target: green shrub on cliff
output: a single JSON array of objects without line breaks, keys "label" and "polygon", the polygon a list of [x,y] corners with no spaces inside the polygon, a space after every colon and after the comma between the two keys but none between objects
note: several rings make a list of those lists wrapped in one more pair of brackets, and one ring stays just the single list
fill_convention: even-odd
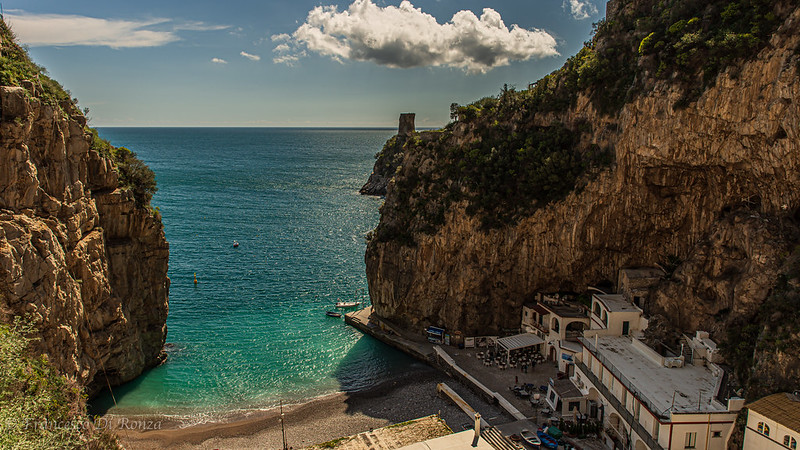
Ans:
[{"label": "green shrub on cliff", "polygon": [[91,133],[92,137],[91,148],[97,151],[102,155],[111,158],[115,163],[119,176],[119,188],[132,190],[137,207],[148,207],[150,201],[157,190],[157,186],[154,172],[143,162],[138,158],[134,152],[124,147],[114,147],[107,140],[100,138],[97,129],[87,127],[87,131]]},{"label": "green shrub on cliff", "polygon": [[34,357],[29,351],[30,336],[34,331],[31,327],[18,322],[12,326],[0,324],[0,448],[41,449],[118,448],[114,437],[94,427],[86,415],[83,395],[79,387],[56,372],[44,356]]},{"label": "green shrub on cliff", "polygon": [[155,176],[154,172],[142,161],[138,159],[135,153],[125,147],[118,147],[112,151],[113,158],[117,165],[119,173],[120,186],[131,190],[134,196],[137,206],[142,207],[148,205],[153,195],[157,190]]}]

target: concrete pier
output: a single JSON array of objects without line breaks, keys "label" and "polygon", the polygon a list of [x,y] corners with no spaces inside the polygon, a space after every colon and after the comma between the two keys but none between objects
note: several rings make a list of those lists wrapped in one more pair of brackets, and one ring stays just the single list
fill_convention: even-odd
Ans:
[{"label": "concrete pier", "polygon": [[379,340],[424,362],[430,364],[434,362],[434,352],[432,344],[413,340],[403,332],[384,320],[375,315],[371,306],[361,310],[352,312],[345,314],[345,323]]}]

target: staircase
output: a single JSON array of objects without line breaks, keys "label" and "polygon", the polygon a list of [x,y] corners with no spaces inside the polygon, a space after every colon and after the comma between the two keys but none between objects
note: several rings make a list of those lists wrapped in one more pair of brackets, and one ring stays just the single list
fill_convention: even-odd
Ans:
[{"label": "staircase", "polygon": [[481,431],[481,437],[494,448],[497,450],[523,450],[523,447],[513,442],[507,438],[495,427],[490,427]]}]

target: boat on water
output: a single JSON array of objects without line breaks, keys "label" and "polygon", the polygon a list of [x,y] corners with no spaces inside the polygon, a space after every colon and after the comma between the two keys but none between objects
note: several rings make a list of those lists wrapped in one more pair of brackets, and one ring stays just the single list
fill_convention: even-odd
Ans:
[{"label": "boat on water", "polygon": [[336,302],[335,307],[340,308],[345,308],[354,307],[360,305],[360,302],[355,302],[340,301]]},{"label": "boat on water", "polygon": [[238,248],[239,246],[239,245],[238,241],[234,240],[233,242],[233,246],[234,248]]},{"label": "boat on water", "polygon": [[342,316],[341,313],[340,313],[333,311],[326,311],[326,315],[330,317],[335,317],[337,318]]},{"label": "boat on water", "polygon": [[536,432],[537,436],[541,442],[541,445],[547,448],[551,449],[555,449],[558,447],[558,443],[556,439],[555,439],[544,431],[540,429]]}]

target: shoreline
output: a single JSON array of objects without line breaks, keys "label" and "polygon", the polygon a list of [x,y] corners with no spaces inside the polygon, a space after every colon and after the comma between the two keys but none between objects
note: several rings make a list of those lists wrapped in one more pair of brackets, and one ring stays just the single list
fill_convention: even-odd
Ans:
[{"label": "shoreline", "polygon": [[[297,449],[424,416],[438,414],[457,432],[460,425],[469,421],[465,414],[453,404],[436,396],[436,386],[440,381],[453,385],[458,383],[444,373],[432,367],[413,368],[399,377],[384,381],[372,387],[359,391],[333,393],[301,403],[284,406],[285,426],[288,445]],[[124,446],[131,449],[158,448],[186,449],[191,448],[277,448],[282,448],[281,428],[278,407],[233,415],[223,420],[187,426],[167,416],[152,415],[130,416],[108,415],[109,424]],[[147,429],[150,421],[159,425],[160,429]],[[122,419],[128,419],[127,427],[119,428]],[[470,395],[462,385],[459,390],[465,395]],[[476,397],[472,402],[481,402]]]},{"label": "shoreline", "polygon": [[[130,421],[156,421],[161,423],[162,429],[181,429],[203,425],[214,424],[222,424],[246,420],[256,416],[261,416],[279,412],[280,404],[266,406],[260,406],[252,405],[245,407],[233,409],[224,409],[182,413],[136,412],[126,413],[123,409],[122,413],[108,412],[98,415],[111,423],[118,422],[123,419]],[[429,365],[424,366],[410,367],[406,371],[383,380],[376,384],[362,389],[352,390],[342,390],[320,394],[316,396],[284,401],[282,406],[285,412],[298,407],[316,402],[324,402],[340,396],[364,398],[369,398],[386,392],[388,388],[401,384],[405,384],[417,375],[439,370]]]}]

